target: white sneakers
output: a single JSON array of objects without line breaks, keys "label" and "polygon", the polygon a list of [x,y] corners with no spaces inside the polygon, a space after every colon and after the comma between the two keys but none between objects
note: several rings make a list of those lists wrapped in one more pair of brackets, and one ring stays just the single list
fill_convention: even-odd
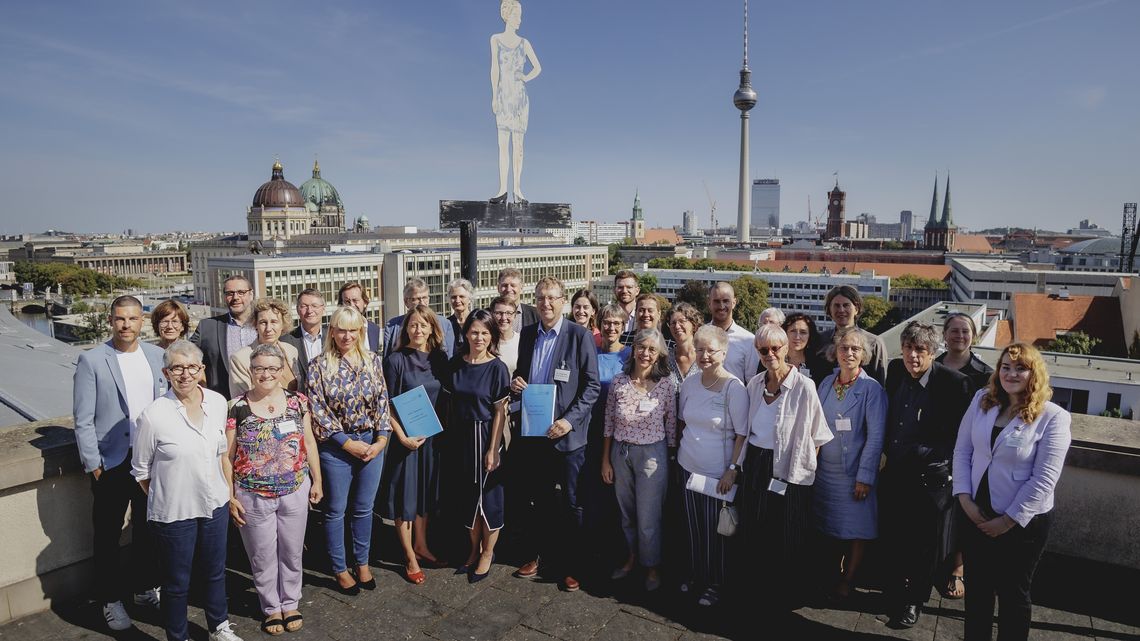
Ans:
[{"label": "white sneakers", "polygon": [[161,601],[160,587],[155,587],[133,595],[133,600],[136,605],[147,607],[159,610]]},{"label": "white sneakers", "polygon": [[109,628],[114,631],[121,631],[129,629],[133,624],[121,601],[116,601],[112,603],[108,603],[103,606],[103,615]]},{"label": "white sneakers", "polygon": [[242,641],[242,639],[233,631],[231,622],[227,620],[220,625],[216,630],[209,635],[209,641]]}]

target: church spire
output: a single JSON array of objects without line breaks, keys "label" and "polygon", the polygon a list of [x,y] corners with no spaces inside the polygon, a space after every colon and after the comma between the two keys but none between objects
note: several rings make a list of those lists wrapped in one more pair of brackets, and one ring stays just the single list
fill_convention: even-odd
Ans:
[{"label": "church spire", "polygon": [[949,228],[953,226],[951,205],[950,184],[950,177],[948,172],[947,176],[943,208],[940,223],[940,227],[945,228]]},{"label": "church spire", "polygon": [[635,188],[635,197],[632,214],[632,220],[643,220],[643,214],[639,194],[639,190]]},{"label": "church spire", "polygon": [[935,175],[934,182],[934,186],[930,211],[926,227],[931,228],[936,227],[938,224],[937,214],[938,196],[937,175]]}]

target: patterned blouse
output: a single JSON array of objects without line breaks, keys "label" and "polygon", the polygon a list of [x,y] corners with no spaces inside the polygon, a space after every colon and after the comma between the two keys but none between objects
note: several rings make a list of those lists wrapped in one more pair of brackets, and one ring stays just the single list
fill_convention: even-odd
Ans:
[{"label": "patterned blouse", "polygon": [[309,401],[304,395],[286,390],[286,407],[283,416],[271,418],[261,417],[253,414],[245,393],[230,402],[226,429],[235,431],[236,443],[236,454],[233,466],[234,481],[240,489],[273,498],[291,494],[302,485],[308,472],[307,453],[304,440],[303,418],[310,413]]},{"label": "patterned blouse", "polygon": [[613,379],[606,403],[605,422],[603,435],[625,443],[643,445],[655,443],[665,438],[669,447],[676,447],[676,384],[670,375],[660,379],[654,388],[647,394],[634,385],[627,374],[621,373]]},{"label": "patterned blouse", "polygon": [[327,364],[324,356],[317,357],[311,364],[307,378],[308,391],[313,413],[313,429],[316,439],[321,442],[331,440],[342,447],[348,439],[348,434],[384,433],[379,435],[388,436],[390,431],[387,391],[383,377],[381,358],[377,353],[369,351],[365,356],[371,359],[371,372],[343,358],[338,359],[337,372],[326,372]]}]

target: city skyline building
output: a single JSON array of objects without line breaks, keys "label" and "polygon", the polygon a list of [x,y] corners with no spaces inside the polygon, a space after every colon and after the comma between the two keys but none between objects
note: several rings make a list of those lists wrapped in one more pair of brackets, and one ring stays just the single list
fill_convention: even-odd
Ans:
[{"label": "city skyline building", "polygon": [[781,191],[779,179],[771,178],[769,179],[754,179],[752,183],[751,206],[751,226],[756,227],[765,227],[778,233],[781,228],[780,221],[780,205]]}]

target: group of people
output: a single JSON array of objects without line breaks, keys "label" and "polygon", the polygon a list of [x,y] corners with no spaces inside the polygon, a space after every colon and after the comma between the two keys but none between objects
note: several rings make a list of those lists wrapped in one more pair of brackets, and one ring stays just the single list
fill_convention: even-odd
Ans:
[{"label": "group of people", "polygon": [[[499,274],[497,298],[478,310],[471,283],[459,278],[448,285],[449,317],[431,310],[428,284],[412,278],[402,290],[406,313],[379,325],[366,318],[369,291],[357,282],[343,286],[330,316],[321,292],[306,288],[296,299],[297,327],[283,301],[258,299],[245,277],[232,276],[223,284],[227,313],[201,321],[188,341],[189,318],[178,302],[165,301],[151,313],[159,346],[139,341],[144,313],[138,299],[124,295],[111,304],[112,341],[82,355],[75,377],[75,425],[82,463],[93,479],[97,596],[112,630],[131,626],[121,596],[133,592],[135,604],[161,606],[169,641],[188,639],[186,603],[192,574],[203,582],[210,641],[237,640],[227,616],[224,575],[228,521],[238,526],[269,635],[301,629],[301,558],[311,509],[318,514],[336,587],[347,596],[378,587],[370,565],[374,513],[392,521],[403,553],[403,579],[421,585],[427,568],[447,567],[431,523],[459,523],[469,531],[458,573],[474,584],[488,577],[504,527],[522,578],[546,576],[573,592],[599,561],[613,582],[637,576],[646,591],[659,590],[668,571],[701,607],[717,604],[727,585],[753,577],[765,604],[790,608],[815,588],[843,600],[855,589],[868,541],[883,539],[884,591],[896,606],[892,624],[913,627],[935,582],[966,599],[966,639],[988,639],[996,594],[1002,638],[1026,638],[1030,619],[1029,586],[1047,537],[1053,493],[1070,440],[1068,413],[1052,403],[1045,362],[1031,345],[1016,343],[1002,350],[995,373],[970,350],[977,332],[970,316],[951,313],[942,329],[912,321],[901,331],[901,357],[887,363],[884,341],[856,325],[863,299],[851,286],[835,287],[824,302],[834,328],[821,333],[810,315],[768,308],[750,331],[735,320],[736,297],[729,282],[711,286],[707,311],[640,292],[633,272],[616,273],[613,301],[603,307],[589,289],[569,294],[560,280],[545,276],[534,285],[534,306],[522,303],[522,273],[508,267]],[[119,528],[130,505],[136,571],[128,581],[116,572]],[[553,390],[551,422],[521,430],[524,404],[541,389]],[[422,410],[402,417],[393,399],[422,394],[444,431],[424,436]]]}]

